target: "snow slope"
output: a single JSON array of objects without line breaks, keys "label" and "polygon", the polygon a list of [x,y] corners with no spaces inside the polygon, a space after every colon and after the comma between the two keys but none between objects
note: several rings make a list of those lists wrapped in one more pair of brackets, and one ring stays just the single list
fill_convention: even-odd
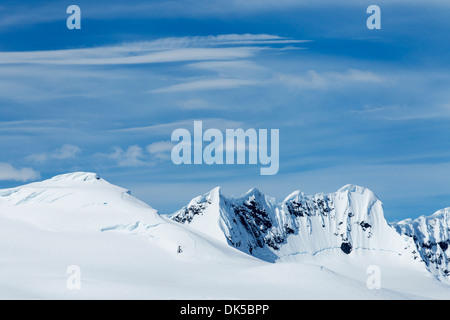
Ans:
[{"label": "snow slope", "polygon": [[[378,200],[365,189],[344,188],[329,206],[335,208],[335,213],[329,212],[319,203],[316,210],[313,204],[326,196],[307,197],[297,192],[278,204],[255,189],[237,200],[223,197],[218,189],[192,201],[191,205],[204,206],[196,213],[191,208],[184,224],[160,215],[152,208],[135,198],[126,190],[110,184],[94,174],[81,172],[58,176],[52,179],[15,188],[0,190],[0,299],[237,299],[381,299],[450,298],[449,286],[431,276],[419,259],[415,260],[394,250],[384,251],[388,241],[379,239],[378,232],[388,232],[390,238],[392,229],[383,222],[379,230],[375,226],[380,221]],[[260,237],[250,238],[253,234],[243,226],[234,225],[220,217],[227,217],[234,204],[249,216],[249,221],[270,221],[272,228],[262,229]],[[259,256],[249,255],[243,250],[230,245],[226,234],[235,239],[240,236],[254,246],[263,241],[266,248],[254,247]],[[371,290],[367,287],[368,269],[372,265],[380,266],[382,272],[381,290]],[[80,266],[82,290],[70,290],[66,285],[69,275],[66,271],[71,265]],[[283,243],[273,242],[281,248],[277,251],[266,243],[265,236],[287,230],[286,224],[294,230]],[[287,207],[295,201],[310,202],[311,209],[301,215],[299,206],[289,217]],[[343,241],[351,243],[353,248],[349,256],[339,247]],[[308,255],[283,256],[292,250],[309,251]],[[362,220],[373,226],[365,231],[355,223]],[[372,209],[364,213],[356,211],[372,204]],[[345,228],[333,222],[348,219]],[[338,231],[338,236],[328,236],[325,230]],[[312,230],[300,240],[296,239],[305,230]],[[317,251],[324,244],[332,249],[321,252]],[[278,263],[267,262],[259,257],[269,257]],[[252,216],[263,209],[268,215]],[[356,214],[349,218],[350,209]],[[322,238],[314,241],[314,234]],[[312,224],[307,227],[307,217]],[[356,254],[366,250],[368,254]],[[320,224],[323,219],[325,227]]]},{"label": "snow slope", "polygon": [[160,218],[157,211],[132,196],[129,191],[110,184],[102,179],[97,174],[79,172],[70,174],[61,175],[45,181],[30,184],[16,188],[4,190],[0,190],[0,204],[1,212],[14,211],[14,218],[29,222],[39,227],[60,232],[79,230],[98,230],[106,224],[120,224],[132,221],[143,221],[151,224],[158,222]]},{"label": "snow slope", "polygon": [[158,214],[156,210],[131,195],[131,192],[107,182],[94,173],[77,172],[58,176],[48,180],[6,190],[0,190],[0,217],[30,224],[42,230],[64,234],[83,232],[120,232],[130,234],[147,234],[162,247],[175,253],[182,243],[196,250],[185,250],[184,258],[188,255],[198,257],[204,256],[218,258],[219,253],[226,257],[236,255],[236,251],[224,245],[216,243],[202,237]]}]

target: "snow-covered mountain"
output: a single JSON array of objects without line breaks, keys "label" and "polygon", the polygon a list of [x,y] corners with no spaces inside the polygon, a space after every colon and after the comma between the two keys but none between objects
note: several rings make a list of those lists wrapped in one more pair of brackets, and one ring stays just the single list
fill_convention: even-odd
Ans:
[{"label": "snow-covered mountain", "polygon": [[10,189],[0,190],[0,217],[33,225],[42,230],[60,233],[94,232],[136,234],[150,237],[162,248],[176,254],[179,246],[183,245],[185,256],[191,256],[220,259],[227,255],[235,255],[234,250],[224,245],[218,245],[211,239],[203,239],[188,229],[183,227],[160,214],[153,208],[131,195],[130,191],[111,184],[104,180],[94,173],[78,172],[55,176],[51,179]]},{"label": "snow-covered mountain", "polygon": [[98,230],[106,224],[113,225],[127,223],[131,221],[140,221],[151,224],[161,219],[157,211],[131,195],[130,191],[113,185],[100,178],[97,174],[91,173],[77,172],[57,176],[51,179],[11,189],[0,190],[0,206],[2,212],[10,212],[9,216],[34,224],[44,229],[61,232],[79,230]]},{"label": "snow-covered mountain", "polygon": [[414,220],[408,219],[392,224],[398,232],[406,238],[414,241],[416,247],[414,251],[415,257],[423,260],[427,266],[431,273],[441,278],[445,278],[450,279],[450,208],[446,208],[438,211],[430,216],[422,216]]},{"label": "snow-covered mountain", "polygon": [[297,260],[304,255],[312,255],[326,251],[334,251],[338,254],[376,250],[389,251],[401,254],[406,254],[404,241],[400,236],[385,220],[381,202],[372,191],[358,186],[348,185],[334,193],[309,196],[296,190],[280,203],[262,193],[257,189],[252,189],[239,198],[228,198],[221,194],[219,187],[204,195],[194,199],[185,207],[171,216],[174,221],[188,225],[194,229],[205,233],[246,253],[267,261],[286,260]]},{"label": "snow-covered mountain", "polygon": [[390,252],[424,262],[431,273],[442,279],[448,279],[450,275],[449,266],[450,262],[449,255],[450,234],[449,209],[442,210],[430,217],[422,217],[414,221],[408,220],[390,225],[385,219],[381,202],[370,189],[348,184],[334,193],[309,196],[299,191],[295,191],[280,203],[262,193],[257,189],[252,189],[239,198],[227,198],[221,193],[220,188],[216,188],[202,196],[196,197],[185,207],[171,215],[171,219],[228,244],[246,253],[267,261],[302,261],[306,257],[329,251],[335,254],[362,254],[373,251]]},{"label": "snow-covered mountain", "polygon": [[[350,298],[361,299],[450,298],[450,290],[445,278],[444,262],[435,262],[448,257],[448,210],[425,222],[403,222],[394,225],[398,232],[385,221],[381,202],[370,190],[350,184],[333,193],[310,196],[296,191],[279,203],[254,188],[239,198],[225,197],[218,188],[192,200],[186,207],[170,216],[160,215],[157,211],[133,196],[128,190],[112,185],[95,174],[79,172],[57,176],[51,179],[0,191],[0,298],[79,298],[198,299],[205,298],[234,299],[291,299]],[[83,288],[80,292],[66,290],[67,267],[72,265],[81,267]],[[366,284],[368,267],[376,265],[382,270],[382,289],[370,291]],[[430,275],[425,266],[439,268],[440,282]]]}]

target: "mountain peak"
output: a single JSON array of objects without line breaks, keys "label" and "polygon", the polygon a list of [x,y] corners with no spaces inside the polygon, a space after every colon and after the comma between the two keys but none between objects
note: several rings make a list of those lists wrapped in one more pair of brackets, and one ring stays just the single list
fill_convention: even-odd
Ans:
[{"label": "mountain peak", "polygon": [[220,197],[222,194],[221,188],[222,187],[218,186],[209,191],[209,194],[213,197]]},{"label": "mountain peak", "polygon": [[259,199],[264,197],[265,195],[264,193],[259,190],[259,189],[255,187],[256,188],[252,188],[245,193],[240,197],[238,198],[248,198],[253,196],[255,199]]},{"label": "mountain peak", "polygon": [[347,184],[339,189],[338,192],[341,193],[349,192],[362,194],[367,190],[368,190],[367,188],[352,184]]},{"label": "mountain peak", "polygon": [[447,220],[450,220],[450,207],[449,207],[447,208],[446,208],[439,210],[432,215],[431,218],[443,218]]},{"label": "mountain peak", "polygon": [[262,193],[258,188],[254,187],[255,188],[252,188],[245,193],[246,194],[262,194]]},{"label": "mountain peak", "polygon": [[293,199],[301,197],[304,197],[304,193],[299,190],[295,190],[297,191],[294,191],[286,197],[285,198],[283,202],[286,202]]},{"label": "mountain peak", "polygon": [[99,230],[107,225],[119,225],[139,221],[143,223],[151,223],[161,220],[156,217],[157,211],[131,195],[129,191],[109,183],[99,177],[96,173],[86,172],[74,172],[66,174],[59,175],[45,181],[33,183],[10,189],[0,190],[0,208],[8,208],[15,212],[14,218],[27,220],[47,230],[66,230],[70,231],[89,228],[95,230]]}]

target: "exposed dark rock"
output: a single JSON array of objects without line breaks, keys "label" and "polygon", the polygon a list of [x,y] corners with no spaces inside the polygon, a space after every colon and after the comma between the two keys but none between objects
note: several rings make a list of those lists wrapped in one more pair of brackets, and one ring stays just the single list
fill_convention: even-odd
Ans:
[{"label": "exposed dark rock", "polygon": [[351,244],[347,242],[343,242],[341,245],[341,249],[344,253],[349,254],[350,254],[352,250],[352,246]]}]

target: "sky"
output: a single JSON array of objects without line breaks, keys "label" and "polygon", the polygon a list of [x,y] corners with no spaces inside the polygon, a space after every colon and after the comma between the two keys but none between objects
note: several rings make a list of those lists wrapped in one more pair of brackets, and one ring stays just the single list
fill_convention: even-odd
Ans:
[{"label": "sky", "polygon": [[[446,1],[349,1],[339,4],[334,1],[265,0],[155,1],[52,1],[1,1],[0,13],[0,188],[8,188],[74,171],[96,172],[105,180],[131,190],[133,194],[162,213],[172,213],[188,203],[192,198],[220,185],[225,196],[238,196],[254,186],[280,201],[296,189],[309,194],[333,192],[347,184],[361,185],[374,191],[384,204],[385,216],[390,221],[431,214],[450,205],[450,43],[450,3]],[[278,129],[280,133],[280,167],[277,175],[260,176],[260,165],[174,165],[170,158],[172,132],[178,128],[192,129],[195,120],[201,120],[205,129]],[[366,8],[373,3],[381,7],[381,30],[368,30]],[[69,30],[66,25],[68,5],[81,7],[81,30]]]}]

